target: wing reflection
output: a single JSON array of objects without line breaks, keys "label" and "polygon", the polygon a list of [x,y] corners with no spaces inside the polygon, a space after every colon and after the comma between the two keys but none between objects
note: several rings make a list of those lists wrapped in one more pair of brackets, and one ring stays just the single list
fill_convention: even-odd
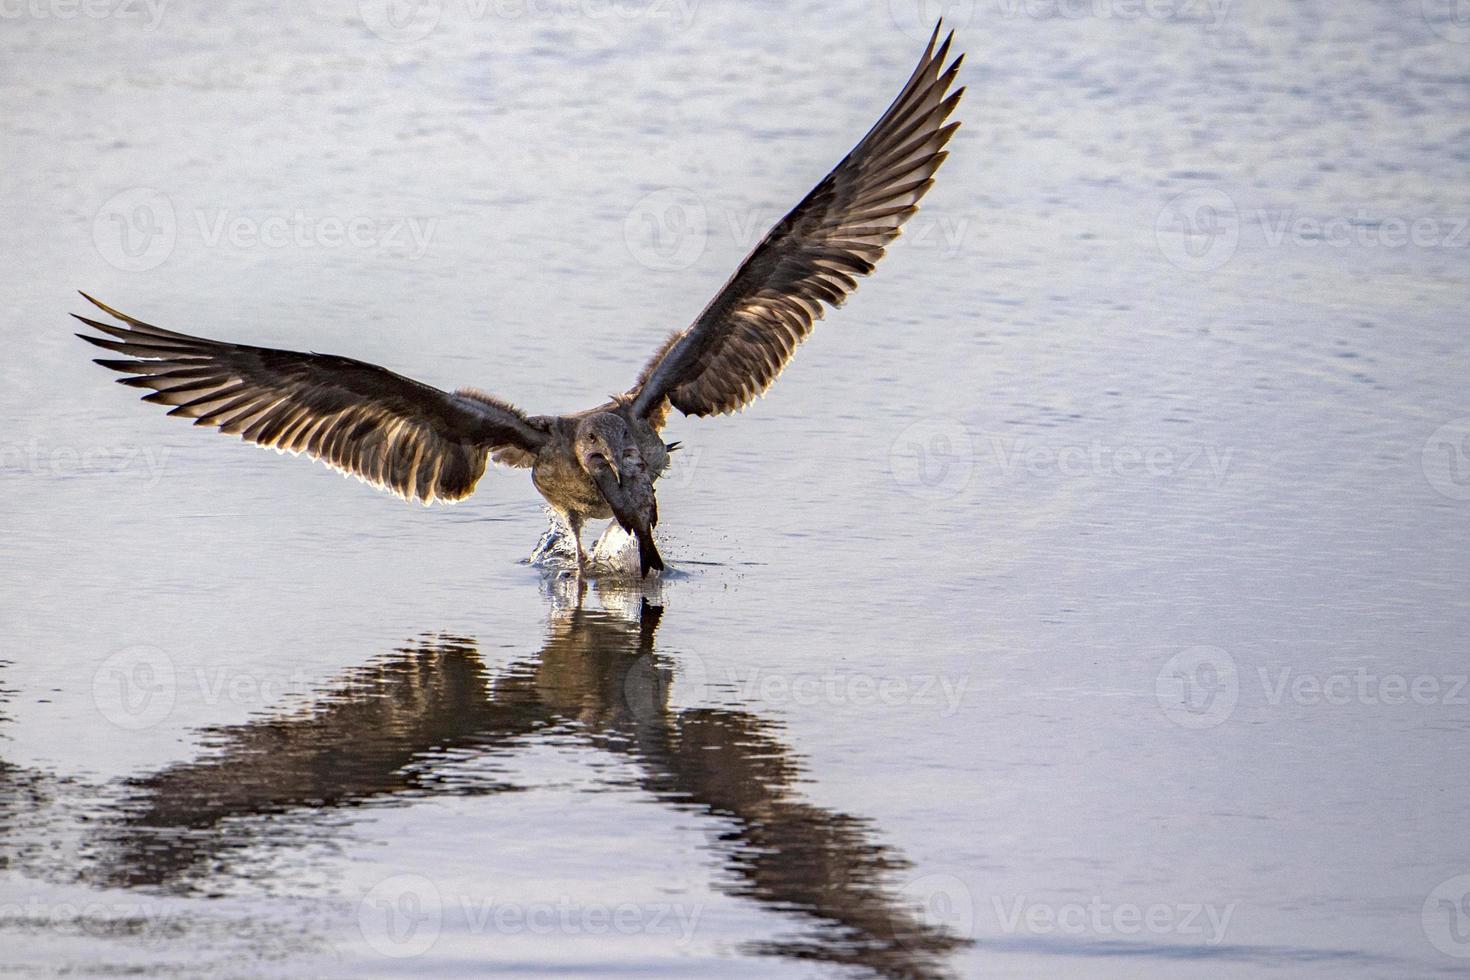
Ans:
[{"label": "wing reflection", "polygon": [[675,665],[655,650],[654,636],[662,610],[645,600],[632,618],[578,605],[555,616],[539,654],[491,675],[471,639],[446,636],[423,640],[346,675],[301,711],[210,731],[208,756],[128,782],[119,819],[93,839],[95,864],[106,884],[190,891],[208,889],[210,880],[227,874],[241,849],[293,831],[264,817],[383,803],[445,793],[493,793],[513,788],[492,779],[443,778],[444,761],[509,753],[529,737],[567,734],[637,762],[640,788],[671,804],[710,815],[722,825],[716,846],[725,856],[719,887],[782,912],[799,924],[790,938],[766,941],[749,952],[865,967],[887,977],[941,976],[943,956],[966,941],[916,915],[893,889],[894,874],[907,866],[902,856],[878,841],[868,821],[803,802],[795,791],[804,767],[764,720],[746,711],[711,707],[677,710],[668,703]]}]

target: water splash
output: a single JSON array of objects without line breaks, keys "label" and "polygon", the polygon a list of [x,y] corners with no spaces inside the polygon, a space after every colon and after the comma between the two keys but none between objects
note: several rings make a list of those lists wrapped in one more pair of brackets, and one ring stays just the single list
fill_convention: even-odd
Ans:
[{"label": "water splash", "polygon": [[[586,574],[597,577],[625,577],[635,581],[641,578],[636,538],[626,532],[615,522],[611,522],[598,538],[586,549],[587,561]],[[525,563],[554,575],[575,574],[577,570],[576,546],[571,529],[557,512],[548,507],[543,507],[550,523]]]}]

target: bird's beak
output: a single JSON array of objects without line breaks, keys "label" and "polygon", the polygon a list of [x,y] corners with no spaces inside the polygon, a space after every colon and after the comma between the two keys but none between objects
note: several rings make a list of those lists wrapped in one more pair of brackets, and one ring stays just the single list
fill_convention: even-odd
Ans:
[{"label": "bird's beak", "polygon": [[609,470],[616,483],[621,487],[621,474],[617,467],[613,465],[611,461],[606,454],[599,452],[594,452],[588,459],[590,463],[600,460],[602,464]]}]

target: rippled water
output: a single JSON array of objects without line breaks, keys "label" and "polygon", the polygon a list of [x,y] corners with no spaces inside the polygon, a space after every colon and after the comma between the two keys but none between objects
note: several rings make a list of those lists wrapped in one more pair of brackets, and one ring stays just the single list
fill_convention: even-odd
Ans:
[{"label": "rippled water", "polygon": [[846,308],[824,322],[768,397],[740,418],[672,423],[685,448],[659,495],[670,578],[644,590],[606,579],[583,594],[522,564],[545,523],[524,472],[491,473],[465,504],[425,510],[167,419],[113,384],[66,328],[78,286],[157,324],[248,342],[347,353],[445,387],[472,383],[541,413],[581,407],[627,385],[666,331],[687,322],[755,240],[872,123],[913,63],[935,6],[706,3],[338,4],[16,5],[0,26],[7,313],[0,371],[0,971],[30,975],[403,975],[1046,976],[1455,976],[1470,958],[1466,667],[1470,443],[1465,310],[1470,269],[1470,27],[1440,3],[950,3],[970,85],[951,159],[902,243]]}]

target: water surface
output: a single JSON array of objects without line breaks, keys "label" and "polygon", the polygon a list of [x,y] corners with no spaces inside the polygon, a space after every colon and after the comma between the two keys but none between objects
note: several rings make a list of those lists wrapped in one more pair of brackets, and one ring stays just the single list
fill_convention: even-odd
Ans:
[{"label": "water surface", "polygon": [[544,520],[523,472],[490,473],[469,502],[426,510],[168,419],[112,384],[66,327],[80,287],[157,324],[247,342],[350,354],[444,387],[473,384],[541,413],[578,408],[626,386],[666,332],[689,321],[756,239],[869,127],[918,57],[919,15],[903,4],[427,5],[432,22],[321,2],[180,4],[72,18],[31,7],[0,31],[7,356],[0,358],[0,960],[18,975],[160,975],[1291,976],[1454,976],[1470,957],[1466,662],[1470,437],[1466,335],[1468,31],[1437,3],[1125,5],[949,4],[967,59],[964,129],[910,233],[844,310],[824,322],[768,396],[739,418],[671,423],[686,447],[661,490],[663,550],[679,573],[647,591],[605,581],[583,593],[523,565]]}]

